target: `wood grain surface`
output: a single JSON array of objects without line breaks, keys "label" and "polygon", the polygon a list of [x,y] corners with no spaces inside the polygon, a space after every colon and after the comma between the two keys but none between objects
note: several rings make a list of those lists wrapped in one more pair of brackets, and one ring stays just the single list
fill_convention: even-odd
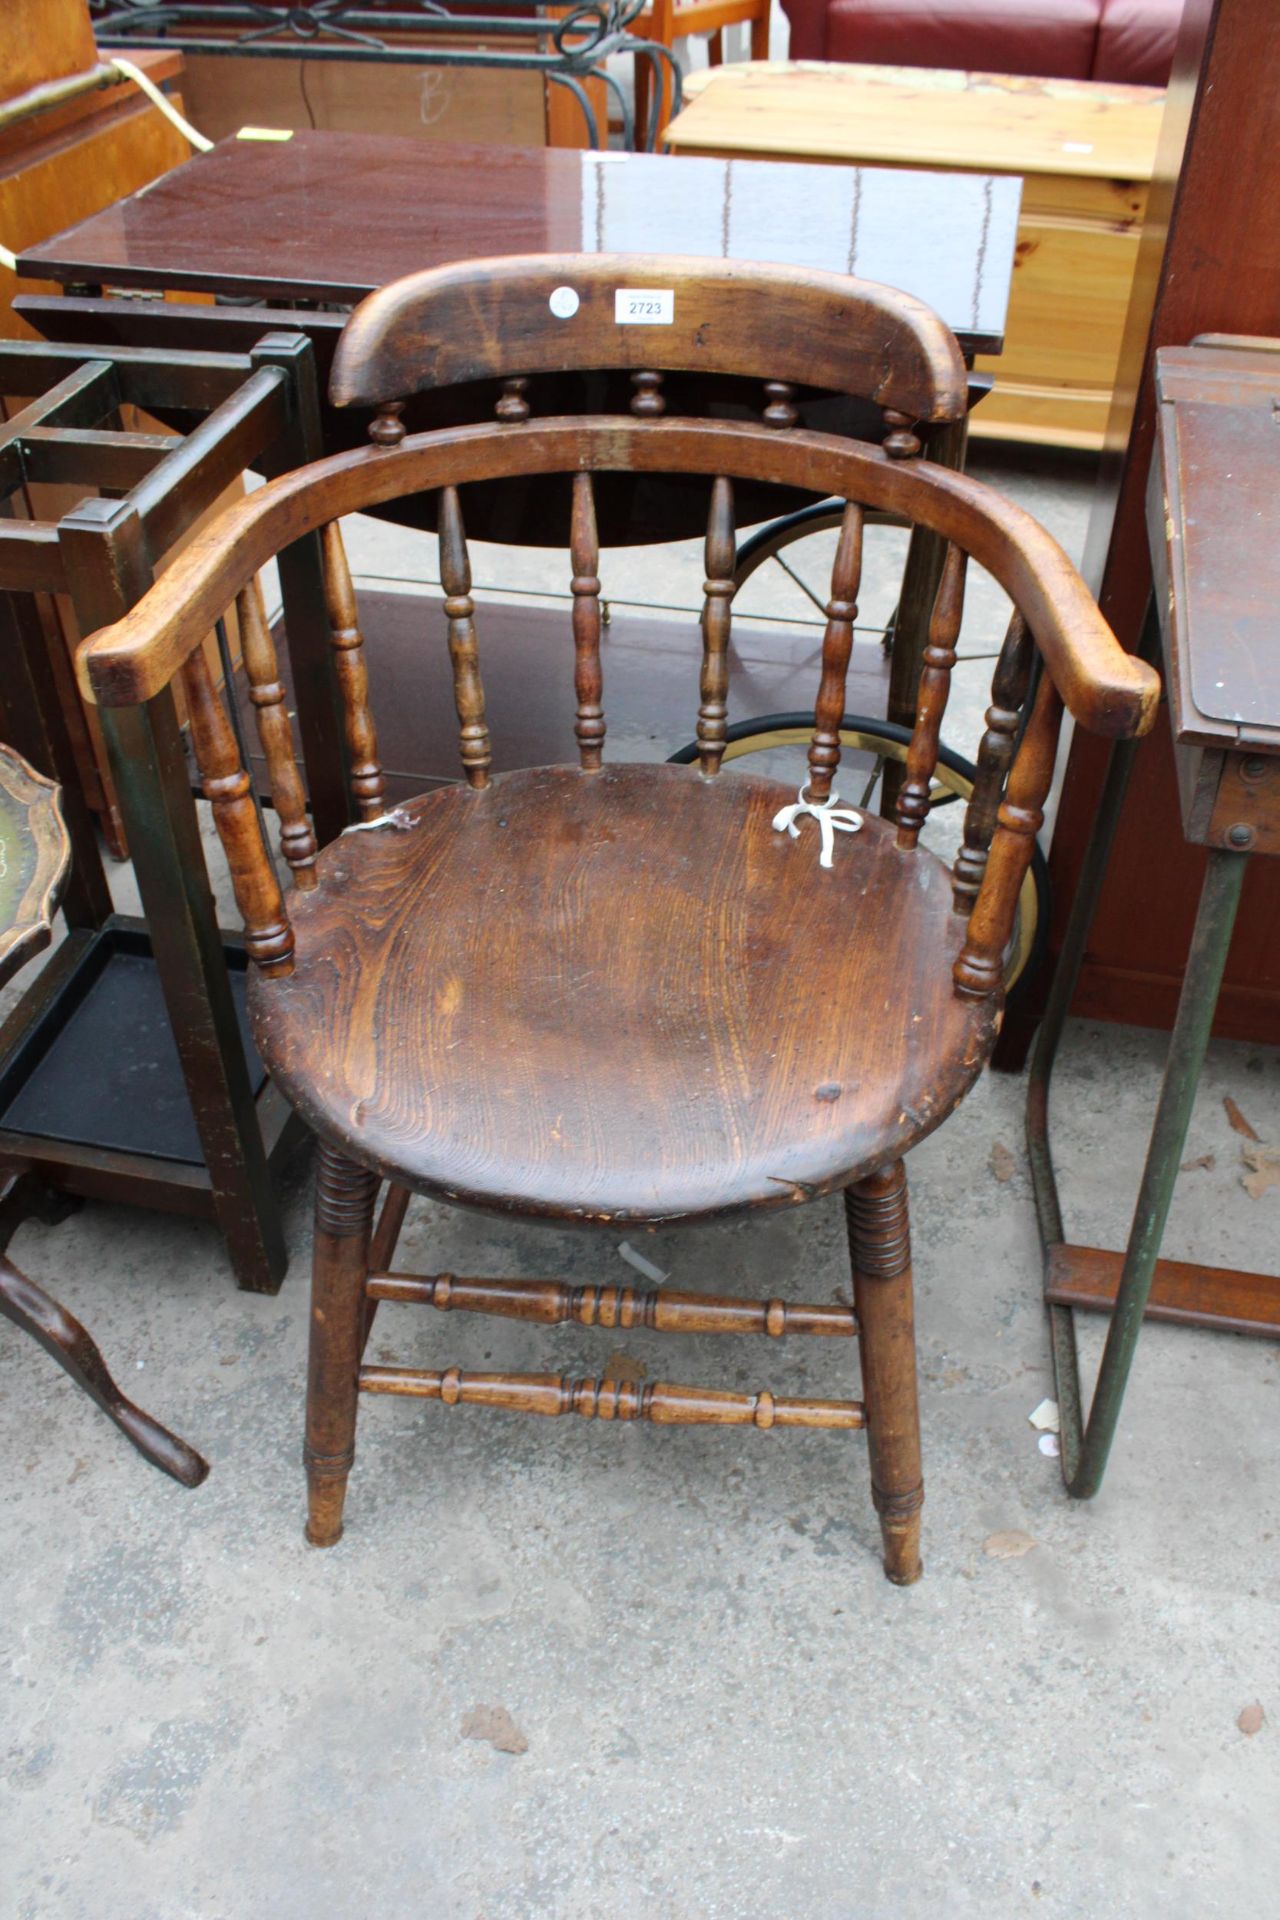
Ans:
[{"label": "wood grain surface", "polygon": [[1049,174],[1132,181],[1150,178],[1164,100],[1164,90],[1116,83],[949,70],[816,61],[739,63],[688,77],[685,107],[668,129],[669,145],[683,152],[771,152],[795,158],[860,160],[909,166],[955,168],[984,173]]},{"label": "wood grain surface", "polygon": [[812,822],[795,841],[772,829],[772,814],[794,796],[776,783],[740,773],[708,780],[691,767],[547,768],[497,777],[486,789],[446,788],[409,805],[412,827],[348,834],[319,855],[317,889],[294,897],[295,971],[287,978],[254,978],[250,992],[256,1034],[273,1074],[309,1123],[353,1158],[417,1189],[468,1203],[583,1221],[672,1219],[794,1204],[892,1159],[949,1113],[982,1066],[998,1023],[998,1001],[965,1002],[952,993],[947,966],[963,939],[946,869],[922,848],[900,852],[890,827],[868,815],[860,833],[841,836],[832,870],[821,870]]},{"label": "wood grain surface", "polygon": [[756,477],[861,502],[929,527],[960,546],[990,572],[1023,612],[1066,705],[1080,723],[1111,736],[1146,732],[1154,720],[1160,690],[1157,674],[1121,651],[1069,557],[1032,517],[974,479],[929,462],[895,459],[877,447],[799,430],[782,433],[750,424],[598,416],[461,427],[406,438],[400,445],[331,456],[267,484],[201,534],[136,610],[84,643],[77,657],[77,676],[89,697],[105,704],[136,704],[164,687],[251,575],[289,543],[333,519],[425,489],[508,475],[590,470]]},{"label": "wood grain surface", "polygon": [[[967,409],[967,375],[953,332],[925,303],[894,288],[811,269],[786,269],[786,301],[777,300],[779,268],[672,256],[563,254],[475,260],[406,276],[363,300],[344,332],[333,363],[329,398],[338,406],[402,399],[425,389],[505,373],[515,364],[528,374],[586,368],[630,368],[755,375],[771,382],[800,382],[866,398],[924,421],[959,420]],[[618,324],[614,297],[619,289],[666,289],[671,295],[671,322],[660,327]],[[549,325],[550,299],[555,290],[572,292],[578,304],[567,317]]]}]

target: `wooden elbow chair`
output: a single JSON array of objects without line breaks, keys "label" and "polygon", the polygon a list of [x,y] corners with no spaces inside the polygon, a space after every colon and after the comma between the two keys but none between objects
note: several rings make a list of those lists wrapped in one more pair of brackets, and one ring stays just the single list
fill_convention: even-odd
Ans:
[{"label": "wooden elbow chair", "polygon": [[[321,461],[265,486],[207,530],[132,613],[81,649],[81,681],[98,702],[146,704],[182,676],[199,760],[246,924],[254,1033],[263,1059],[320,1139],[306,1448],[311,1542],[338,1540],[361,1392],[609,1420],[866,1429],[889,1578],[917,1578],[922,1496],[904,1155],[949,1114],[982,1069],[1000,1025],[1002,962],[1052,771],[1063,702],[1082,725],[1124,736],[1152,723],[1159,682],[1120,650],[1067,557],[1029,517],[972,479],[921,460],[911,425],[964,407],[964,369],[946,328],[915,300],[831,276],[599,257],[475,265],[416,277],[373,296],[353,317],[334,368],[335,398],[378,404],[428,378],[473,378],[501,355],[528,368],[635,366],[635,413],[535,420],[512,380],[494,422],[405,437],[393,403],[374,421],[372,447]],[[543,1281],[408,1274],[391,1266],[409,1192],[529,1217],[619,1228],[794,1206],[841,1189],[847,1201],[854,1307]],[[608,762],[593,477],[614,473],[697,476],[709,495],[695,766]],[[590,1326],[859,1337],[862,1399],[812,1400],[673,1384],[396,1368],[362,1360],[373,1311],[388,1300]],[[735,479],[765,479],[846,500],[831,586],[805,794],[752,774],[724,774]],[[510,475],[565,488],[571,499],[572,640],[564,675],[576,701],[577,764],[494,775],[464,528],[466,488]],[[464,781],[387,811],[356,615],[337,522],[418,489],[438,491],[441,565]],[[893,512],[948,542],[925,660],[917,723],[894,822],[832,808],[865,513]],[[318,851],[306,811],[257,573],[284,545],[320,528],[358,824]],[[920,845],[970,561],[987,568],[1014,601],[955,871]],[[234,600],[292,887],[282,894],[200,639]],[[769,425],[661,418],[661,365],[761,376]],[[872,396],[891,414],[884,447],[798,430],[789,424],[791,382]],[[616,323],[617,287],[670,291],[675,318],[662,330]]]}]

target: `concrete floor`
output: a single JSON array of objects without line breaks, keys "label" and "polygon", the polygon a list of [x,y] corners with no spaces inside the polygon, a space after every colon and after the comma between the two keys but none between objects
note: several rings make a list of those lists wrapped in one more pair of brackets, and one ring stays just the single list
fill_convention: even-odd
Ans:
[{"label": "concrete floor", "polygon": [[[94,1328],[126,1388],[209,1455],[210,1481],[187,1494],[145,1467],[37,1350],[0,1323],[0,1436],[8,1477],[2,1568],[5,1790],[0,1806],[2,1920],[506,1920],[658,1914],[678,1920],[891,1920],[958,1915],[1191,1920],[1279,1911],[1280,1350],[1263,1342],[1148,1328],[1104,1493],[1089,1507],[1069,1503],[1027,1417],[1051,1390],[1017,1079],[990,1077],[911,1159],[927,1490],[924,1581],[904,1592],[882,1580],[862,1439],[613,1428],[366,1401],[343,1543],[324,1554],[303,1545],[300,1456],[309,1230],[309,1167],[299,1162],[286,1200],[293,1266],[277,1299],[236,1294],[212,1229],[93,1205],[57,1229],[24,1227],[13,1254]],[[1164,1043],[1141,1031],[1074,1026],[1056,1083],[1056,1139],[1070,1231],[1099,1245],[1123,1243]],[[1273,1267],[1280,1191],[1249,1199],[1222,1097],[1232,1095],[1264,1140],[1280,1144],[1280,1066],[1258,1049],[1216,1045],[1200,1094],[1182,1174],[1166,1249],[1181,1258]],[[644,1237],[642,1251],[684,1285],[830,1299],[848,1288],[839,1206],[827,1202],[764,1222]],[[406,1264],[628,1282],[616,1237],[517,1227],[416,1202],[402,1246]],[[405,1361],[604,1371],[611,1337],[382,1309],[373,1351]],[[852,1355],[828,1344],[662,1343],[628,1336],[620,1349],[649,1375],[833,1394],[849,1391]],[[1090,494],[1088,463],[980,455],[977,461],[1079,552]],[[611,563],[607,592],[688,603],[696,557]],[[364,576],[429,577],[430,551],[358,528],[352,550]],[[960,668],[947,738],[971,752],[989,662]],[[528,590],[557,584],[506,563],[480,580]],[[475,1709],[498,1709],[499,1746],[468,1735]],[[756,588],[756,613],[781,612],[787,583]],[[1034,1544],[1003,1558],[993,1537],[1014,1531]],[[1236,1722],[1256,1702],[1271,1716],[1250,1736]]]}]

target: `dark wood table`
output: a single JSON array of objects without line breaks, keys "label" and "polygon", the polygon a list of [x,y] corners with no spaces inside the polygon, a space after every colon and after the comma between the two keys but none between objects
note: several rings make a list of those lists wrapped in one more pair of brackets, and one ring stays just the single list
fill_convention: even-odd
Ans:
[{"label": "dark wood table", "polygon": [[[1143,1318],[1280,1338],[1280,1279],[1264,1274],[1161,1259],[1159,1252],[1251,856],[1280,853],[1280,676],[1276,644],[1280,602],[1280,439],[1276,427],[1280,342],[1209,335],[1184,348],[1161,348],[1155,357],[1156,443],[1147,500],[1147,523],[1155,589],[1147,621],[1146,650],[1162,648],[1183,840],[1205,852],[1199,904],[1128,1245],[1123,1255],[1067,1241],[1049,1144],[1048,1101],[1054,1060],[1093,924],[1122,810],[1136,743],[1121,743],[1112,756],[1032,1065],[1028,1099],[1028,1144],[1045,1261],[1044,1279],[1061,1416],[1063,1473],[1070,1493],[1088,1498],[1101,1484]],[[1072,1316],[1075,1307],[1113,1314],[1091,1411],[1084,1421]],[[1178,823],[1167,814],[1148,829],[1176,845]]]},{"label": "dark wood table", "polygon": [[284,143],[229,139],[119,204],[20,254],[18,272],[81,287],[155,288],[276,301],[351,302],[411,271],[469,258],[552,252],[677,253],[818,267],[891,283],[922,298],[948,321],[968,352],[999,352],[1003,338],[1020,198],[1019,180],[986,176],[562,150],[431,144],[400,137],[300,131]]},{"label": "dark wood table", "polygon": [[[423,143],[401,137],[302,132],[283,142],[227,139],[141,194],[23,253],[18,271],[63,283],[68,296],[21,300],[23,316],[52,338],[245,352],[270,328],[295,324],[311,338],[323,387],[348,305],[406,272],[469,258],[550,252],[661,253],[778,262],[885,281],[921,297],[952,326],[967,357],[1002,349],[1021,196],[1018,178],[916,170]],[[703,532],[703,506],[674,486],[637,488],[627,476],[607,476],[596,492],[602,546],[679,539]],[[939,543],[924,534],[913,545],[904,580],[888,705],[889,719],[911,723],[926,619],[942,562]],[[468,494],[468,530],[474,538],[563,548],[568,530],[556,490],[476,488]],[[540,376],[527,396],[536,413],[626,410],[633,393],[624,375],[616,394],[605,375]],[[492,416],[499,386],[481,383],[415,396],[404,413],[410,431]],[[800,394],[801,424],[842,434],[878,431],[878,414],[840,396]],[[799,509],[808,498],[775,487],[742,485],[734,494],[740,529]],[[323,406],[320,429],[327,452],[364,443],[370,413]],[[758,383],[717,383],[716,410],[759,414]],[[966,430],[962,422],[930,436],[929,457],[962,466]],[[185,291],[250,302],[318,302],[335,309],[188,305],[172,299]],[[672,410],[704,412],[706,395],[696,381],[672,379],[666,386]],[[432,501],[399,501],[387,512],[408,525],[432,525]],[[98,299],[107,287],[165,291],[164,302]]]}]

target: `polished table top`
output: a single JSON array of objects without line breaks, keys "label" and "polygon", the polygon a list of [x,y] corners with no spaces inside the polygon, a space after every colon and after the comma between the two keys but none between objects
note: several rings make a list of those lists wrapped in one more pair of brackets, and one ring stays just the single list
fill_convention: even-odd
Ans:
[{"label": "polished table top", "polygon": [[1177,743],[1267,755],[1280,753],[1280,658],[1276,644],[1280,587],[1280,342],[1217,335],[1185,348],[1162,347],[1156,357],[1157,449],[1149,484],[1148,513],[1168,676],[1171,719]]},{"label": "polished table top", "polygon": [[230,139],[105,211],[21,253],[18,272],[58,281],[348,303],[410,271],[467,258],[562,252],[662,252],[823,268],[896,285],[938,310],[970,351],[998,351],[1003,338],[1021,189],[1019,180],[981,175],[549,149],[504,149],[360,134],[300,132],[283,142]]}]

